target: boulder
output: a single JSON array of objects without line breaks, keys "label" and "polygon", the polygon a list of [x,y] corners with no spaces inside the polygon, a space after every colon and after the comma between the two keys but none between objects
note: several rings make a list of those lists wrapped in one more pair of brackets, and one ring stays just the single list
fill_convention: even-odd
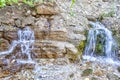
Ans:
[{"label": "boulder", "polygon": [[60,9],[58,7],[55,3],[48,3],[50,2],[42,4],[41,4],[36,7],[37,14],[46,15],[54,15],[60,13]]}]

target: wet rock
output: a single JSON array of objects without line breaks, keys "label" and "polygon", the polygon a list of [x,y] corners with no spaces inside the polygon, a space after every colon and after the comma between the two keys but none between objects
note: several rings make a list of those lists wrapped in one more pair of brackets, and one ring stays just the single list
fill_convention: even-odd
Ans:
[{"label": "wet rock", "polygon": [[118,72],[120,72],[120,66],[117,68]]},{"label": "wet rock", "polygon": [[16,73],[20,71],[21,71],[22,67],[21,69],[21,64],[12,64],[8,69],[9,72],[12,73]]},{"label": "wet rock", "polygon": [[8,50],[8,49],[10,45],[9,46],[9,41],[5,39],[1,38],[0,41],[0,51],[3,51]]},{"label": "wet rock", "polygon": [[92,74],[93,70],[91,69],[86,69],[82,72],[81,76],[88,76]]},{"label": "wet rock", "polygon": [[0,38],[4,37],[3,36],[3,32],[1,30],[0,34]]},{"label": "wet rock", "polygon": [[3,67],[8,65],[8,61],[5,59],[0,59],[0,67]]},{"label": "wet rock", "polygon": [[25,70],[26,69],[34,69],[35,65],[36,64],[31,63],[27,63],[25,64],[21,64],[23,69]]},{"label": "wet rock", "polygon": [[12,31],[8,31],[6,32],[5,30],[3,37],[11,43],[13,39],[14,40],[17,40],[17,32]]},{"label": "wet rock", "polygon": [[55,3],[49,3],[51,4],[47,3],[43,3],[45,4],[40,4],[40,5],[36,7],[37,14],[38,14],[47,15],[45,14],[50,15],[57,14],[61,11],[60,10]]},{"label": "wet rock", "polygon": [[107,76],[108,79],[111,80],[120,80],[120,77],[115,74],[111,73],[108,73]]},{"label": "wet rock", "polygon": [[98,70],[94,72],[94,75],[99,76],[104,76],[104,74],[102,70]]}]

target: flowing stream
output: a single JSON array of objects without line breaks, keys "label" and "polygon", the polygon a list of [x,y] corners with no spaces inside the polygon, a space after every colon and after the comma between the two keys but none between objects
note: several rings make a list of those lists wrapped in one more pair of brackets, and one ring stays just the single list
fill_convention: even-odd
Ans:
[{"label": "flowing stream", "polygon": [[86,45],[83,57],[83,59],[92,60],[90,61],[95,61],[111,63],[113,64],[120,65],[120,63],[119,63],[117,55],[118,55],[118,47],[117,43],[113,37],[112,34],[112,32],[106,28],[105,27],[104,25],[99,22],[90,22],[90,24],[92,27],[89,31]]}]

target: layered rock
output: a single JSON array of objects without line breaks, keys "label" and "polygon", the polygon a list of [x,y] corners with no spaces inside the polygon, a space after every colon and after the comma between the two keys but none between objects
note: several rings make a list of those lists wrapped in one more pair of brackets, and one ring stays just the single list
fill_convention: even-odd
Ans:
[{"label": "layered rock", "polygon": [[[60,10],[56,3],[49,2],[45,2],[45,3],[40,4],[35,7],[35,9],[33,9],[29,7],[23,5],[19,6],[7,7],[5,9],[1,9],[0,13],[2,14],[0,18],[1,27],[0,32],[1,30],[1,34],[0,37],[3,38],[9,42],[11,45],[13,40],[18,40],[17,30],[22,29],[27,26],[28,26],[34,31],[35,37],[35,45],[34,43],[35,48],[32,52],[32,57],[37,58],[58,58],[65,57],[67,53],[68,55],[69,53],[75,55],[76,55],[77,51],[77,50],[73,44],[68,42],[69,40],[68,35],[70,31],[66,27],[64,20],[64,19],[60,14]],[[16,59],[17,58],[19,57],[22,58],[26,58],[25,55],[17,54],[16,54],[20,47],[19,48],[19,44],[15,49],[12,54],[9,55],[5,58],[10,58],[10,56],[15,55]],[[80,37],[82,36],[78,36],[76,37]],[[71,56],[68,57],[72,58]],[[22,56],[24,57],[20,57],[21,56]],[[3,13],[4,11],[4,15]],[[76,56],[75,58],[77,58]],[[7,16],[9,17],[6,17]]]}]

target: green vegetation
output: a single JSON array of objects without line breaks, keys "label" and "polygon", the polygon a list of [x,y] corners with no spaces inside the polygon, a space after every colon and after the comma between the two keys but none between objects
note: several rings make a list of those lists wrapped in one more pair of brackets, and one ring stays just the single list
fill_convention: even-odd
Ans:
[{"label": "green vegetation", "polygon": [[3,7],[7,5],[11,5],[19,2],[17,1],[19,0],[0,0],[0,7]]},{"label": "green vegetation", "polygon": [[[84,40],[80,41],[79,45],[77,47],[78,51],[78,55],[82,56],[82,55],[84,51],[87,40]],[[82,33],[80,33],[86,36],[86,38],[88,34],[88,30],[86,30]]]},{"label": "green vegetation", "polygon": [[92,74],[93,70],[91,69],[87,69],[82,72],[82,76],[90,76],[88,75]]},{"label": "green vegetation", "polygon": [[[7,5],[19,4],[19,0],[0,0],[0,7],[5,7]],[[22,0],[22,3],[26,4],[32,7],[34,6],[34,3],[40,1],[38,0]]]},{"label": "green vegetation", "polygon": [[75,2],[75,0],[72,0],[72,2],[70,6],[70,8],[71,10]]},{"label": "green vegetation", "polygon": [[81,41],[77,48],[78,50],[78,54],[81,55],[82,55],[83,52],[85,47],[85,42],[87,41],[83,40],[85,41]]},{"label": "green vegetation", "polygon": [[[19,0],[0,0],[0,7],[5,7],[7,5],[19,4]],[[22,0],[22,3],[26,4],[33,7],[35,2],[44,2],[46,0]],[[73,4],[75,3],[75,0],[70,1],[72,2],[70,6],[71,12],[71,14],[73,14],[72,11]],[[48,0],[46,1],[52,2],[55,0]]]},{"label": "green vegetation", "polygon": [[70,7],[70,15],[73,16],[74,16],[74,14],[72,10],[72,8],[75,2],[75,0],[72,0]]},{"label": "green vegetation", "polygon": [[2,42],[2,39],[0,39],[0,46]]},{"label": "green vegetation", "polygon": [[99,35],[98,34],[97,39],[95,51],[96,55],[101,55],[101,56],[105,55],[104,52],[104,47],[106,39],[105,41],[105,35],[103,34]]}]

